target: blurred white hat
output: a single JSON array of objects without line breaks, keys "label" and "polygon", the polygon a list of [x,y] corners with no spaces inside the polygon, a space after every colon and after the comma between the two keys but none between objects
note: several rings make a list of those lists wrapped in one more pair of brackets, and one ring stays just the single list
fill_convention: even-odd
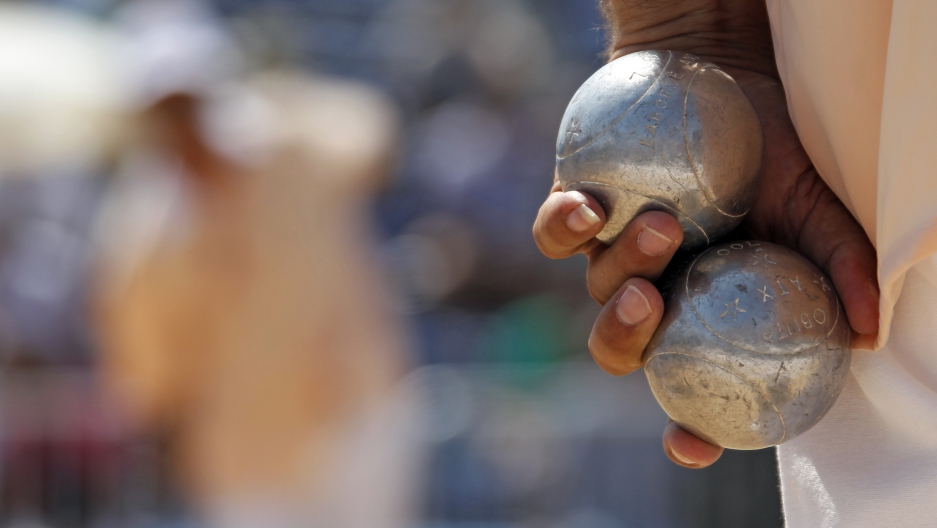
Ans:
[{"label": "blurred white hat", "polygon": [[115,19],[123,30],[126,40],[124,59],[133,78],[136,105],[146,106],[172,94],[208,95],[219,86],[237,80],[242,72],[243,60],[236,42],[208,4],[199,0],[132,0],[119,10]]},{"label": "blurred white hat", "polygon": [[66,11],[33,5],[0,3],[0,174],[38,174],[62,170],[73,170],[95,164],[113,150],[122,134],[128,97],[127,85],[121,72],[118,54],[121,45],[115,34],[96,22]]}]

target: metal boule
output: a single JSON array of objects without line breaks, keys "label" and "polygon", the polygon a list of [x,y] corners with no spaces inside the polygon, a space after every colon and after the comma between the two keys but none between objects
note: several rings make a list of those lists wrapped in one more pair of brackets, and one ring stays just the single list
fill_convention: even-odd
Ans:
[{"label": "metal boule", "polygon": [[767,242],[743,241],[716,245],[702,252],[668,281],[663,290],[666,305],[665,314],[644,355],[645,371],[655,397],[670,417],[682,427],[708,442],[732,449],[757,449],[779,444],[804,433],[825,415],[843,388],[850,365],[850,329],[839,300],[828,278],[813,264],[795,252]]},{"label": "metal boule", "polygon": [[626,55],[604,66],[585,82],[572,99],[562,121],[557,144],[557,175],[565,191],[578,190],[594,196],[604,208],[609,221],[597,238],[611,244],[635,217],[649,210],[666,211],[679,220],[685,232],[683,249],[703,248],[735,228],[749,210],[756,194],[763,149],[763,137],[757,113],[735,80],[717,66],[688,53],[673,51],[646,51]]}]

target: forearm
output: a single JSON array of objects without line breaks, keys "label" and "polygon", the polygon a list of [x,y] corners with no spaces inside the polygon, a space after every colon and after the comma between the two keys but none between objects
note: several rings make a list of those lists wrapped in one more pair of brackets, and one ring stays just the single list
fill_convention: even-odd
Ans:
[{"label": "forearm", "polygon": [[609,58],[647,49],[671,49],[691,52],[723,66],[740,68],[777,77],[772,41],[765,0],[601,0],[604,14],[609,24],[610,45]]}]

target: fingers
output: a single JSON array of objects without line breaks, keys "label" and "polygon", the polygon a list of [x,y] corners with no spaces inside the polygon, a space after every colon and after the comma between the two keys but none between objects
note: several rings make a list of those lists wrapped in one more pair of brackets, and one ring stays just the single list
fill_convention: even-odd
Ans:
[{"label": "fingers", "polygon": [[[663,299],[651,283],[643,279],[634,278],[627,281],[620,290],[603,309],[598,318],[589,341],[589,347],[594,359],[603,370],[614,375],[625,375],[641,367],[643,352],[659,323],[664,307]],[[668,457],[679,465],[690,468],[704,468],[714,463],[722,454],[723,448],[708,443],[692,435],[672,422],[665,430],[663,440],[664,450]]]},{"label": "fingers", "polygon": [[589,340],[589,349],[596,363],[608,373],[618,376],[630,373],[642,366],[642,354],[658,325],[664,311],[664,303],[660,294],[649,281],[639,278],[633,278],[628,280],[605,306],[597,319]]},{"label": "fingers", "polygon": [[671,422],[664,431],[663,440],[664,451],[671,460],[681,466],[694,469],[700,469],[710,466],[720,458],[724,450],[723,448],[709,443],[694,436],[675,423]]},{"label": "fingers", "polygon": [[879,301],[880,295],[876,278],[876,257],[871,245],[847,243],[839,246],[832,254],[826,271],[830,276],[843,304],[850,325],[853,329],[852,347],[860,349],[873,349],[878,332],[879,316]]},{"label": "fingers", "polygon": [[623,282],[632,277],[639,277],[653,281],[659,277],[683,241],[683,231],[678,221],[668,214],[654,211],[642,214],[632,221],[612,246],[590,255],[590,262],[587,272],[587,282],[590,295],[603,305],[619,290]]},{"label": "fingers", "polygon": [[[664,303],[659,293],[649,281],[639,278],[631,278],[622,287],[604,307],[596,322],[589,340],[589,349],[596,363],[605,371],[614,375],[625,375],[641,367],[643,352],[656,329],[663,313]],[[679,465],[690,468],[704,468],[714,463],[722,454],[723,448],[708,443],[692,435],[672,422],[665,430],[663,440],[664,450],[668,457]]]},{"label": "fingers", "polygon": [[604,228],[606,220],[604,211],[595,199],[585,194],[574,191],[561,193],[555,185],[554,190],[541,207],[533,228],[534,239],[542,252],[548,257],[554,259],[566,258],[580,252],[586,252],[599,243],[594,237]]}]

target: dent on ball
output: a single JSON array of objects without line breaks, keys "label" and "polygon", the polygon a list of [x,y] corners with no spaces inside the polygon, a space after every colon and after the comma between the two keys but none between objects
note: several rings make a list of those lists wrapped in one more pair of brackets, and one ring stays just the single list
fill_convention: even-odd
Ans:
[{"label": "dent on ball", "polygon": [[563,118],[557,144],[557,174],[565,190],[578,190],[593,195],[607,212],[608,223],[597,238],[611,244],[633,218],[649,210],[665,211],[677,217],[684,229],[684,249],[703,247],[735,228],[749,209],[756,193],[763,147],[762,133],[756,112],[735,81],[715,65],[686,53],[670,51],[646,51],[623,56],[600,69],[577,91]]}]

